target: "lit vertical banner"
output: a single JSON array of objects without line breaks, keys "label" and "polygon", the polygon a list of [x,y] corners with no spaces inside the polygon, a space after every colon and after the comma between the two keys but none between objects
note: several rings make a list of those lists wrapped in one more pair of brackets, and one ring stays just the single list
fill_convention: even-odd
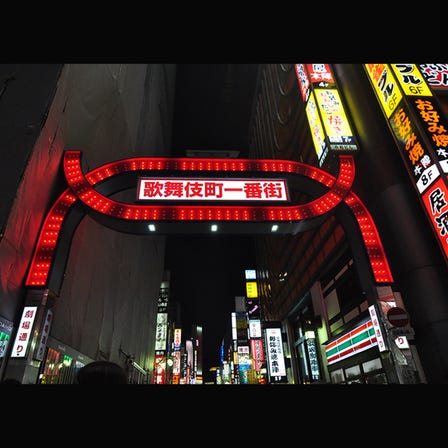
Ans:
[{"label": "lit vertical banner", "polygon": [[283,346],[280,328],[266,328],[265,332],[266,336],[266,348],[268,363],[268,369],[270,378],[281,377],[286,377],[286,370],[283,351]]},{"label": "lit vertical banner", "polygon": [[320,116],[318,110],[315,99],[314,93],[311,93],[309,97],[308,101],[306,105],[306,113],[310,128],[315,151],[319,161],[324,160],[326,155],[325,151],[327,147],[326,141],[325,134]]},{"label": "lit vertical banner", "polygon": [[11,357],[25,357],[27,353],[28,343],[30,339],[34,321],[36,316],[37,310],[37,306],[26,306],[23,310],[22,315],[17,332],[11,355]]},{"label": "lit vertical banner", "polygon": [[155,350],[162,350],[162,351],[166,350],[167,344],[167,339],[168,317],[167,313],[158,313],[157,316],[156,327]]},{"label": "lit vertical banner", "polygon": [[302,98],[305,103],[305,109],[318,161],[321,167],[326,158],[329,150],[338,153],[352,153],[357,151],[358,147],[342,102],[337,85],[329,64],[295,64],[295,70]]},{"label": "lit vertical banner", "polygon": [[384,112],[409,175],[417,190],[424,209],[446,259],[448,261],[448,182],[446,176],[448,169],[448,124],[421,72],[416,64],[364,64],[365,69]]},{"label": "lit vertical banner", "polygon": [[381,64],[377,63],[375,64],[365,64],[364,67],[368,75],[380,104],[387,118],[389,118],[403,98],[397,82],[394,77],[391,70],[387,64]]}]

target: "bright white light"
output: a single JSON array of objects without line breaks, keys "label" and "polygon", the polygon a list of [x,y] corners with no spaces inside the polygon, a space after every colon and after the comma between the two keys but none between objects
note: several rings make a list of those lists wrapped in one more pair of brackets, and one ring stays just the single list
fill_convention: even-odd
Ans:
[{"label": "bright white light", "polygon": [[156,229],[155,225],[153,224],[149,224],[148,227],[149,231],[154,232]]},{"label": "bright white light", "polygon": [[315,335],[314,331],[310,330],[306,331],[305,332],[305,339],[315,339]]},{"label": "bright white light", "polygon": [[278,230],[279,226],[277,224],[273,224],[275,225],[272,225],[271,231],[274,232],[276,232]]},{"label": "bright white light", "polygon": [[215,224],[212,224],[211,226],[211,230],[212,232],[216,232],[218,228],[219,227]]}]

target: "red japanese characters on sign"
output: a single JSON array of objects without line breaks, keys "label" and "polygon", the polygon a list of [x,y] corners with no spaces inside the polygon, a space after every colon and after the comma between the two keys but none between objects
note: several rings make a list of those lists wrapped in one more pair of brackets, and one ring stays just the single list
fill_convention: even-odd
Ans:
[{"label": "red japanese characters on sign", "polygon": [[260,370],[264,361],[264,356],[263,341],[260,337],[259,339],[250,339],[251,354],[255,365],[254,366],[256,370]]},{"label": "red japanese characters on sign", "polygon": [[277,179],[240,179],[236,180],[220,179],[198,179],[190,178],[186,179],[176,178],[140,178],[138,185],[138,200],[175,200],[214,201],[212,200],[225,201],[229,200],[236,201],[288,201],[288,195],[285,180]]},{"label": "red japanese characters on sign", "polygon": [[373,305],[369,306],[369,312],[370,316],[373,326],[375,332],[375,336],[377,341],[379,351],[381,352],[386,350],[386,347],[380,325],[379,320],[375,306],[376,305]]},{"label": "red japanese characters on sign", "polygon": [[30,338],[37,310],[37,306],[28,306],[24,307],[21,320],[17,332],[16,337],[12,351],[11,357],[26,357],[28,343]]},{"label": "red japanese characters on sign", "polygon": [[305,69],[304,64],[295,64],[295,70],[296,74],[299,84],[301,95],[304,102],[306,102],[308,99],[311,89],[311,84],[307,73]]},{"label": "red japanese characters on sign", "polygon": [[446,185],[442,178],[439,178],[422,196],[423,202],[425,206],[427,213],[431,218],[431,222],[436,233],[440,244],[446,256],[448,257],[448,202],[448,190]]},{"label": "red japanese characters on sign", "polygon": [[432,89],[442,89],[444,90],[448,89],[448,64],[440,63],[435,64],[419,64],[419,68],[424,76],[426,81]]}]

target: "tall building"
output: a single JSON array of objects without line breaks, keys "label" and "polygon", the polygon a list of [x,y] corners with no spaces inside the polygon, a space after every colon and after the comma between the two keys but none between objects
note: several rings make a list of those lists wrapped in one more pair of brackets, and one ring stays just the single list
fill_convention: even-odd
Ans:
[{"label": "tall building", "polygon": [[[448,355],[448,302],[445,292],[447,288],[446,224],[447,96],[448,64],[266,64],[260,67],[250,132],[250,158],[291,160],[324,170],[336,178],[343,168],[337,152],[353,156],[355,173],[351,191],[356,195],[357,207],[349,195],[329,213],[317,213],[314,220],[304,220],[304,225],[288,235],[256,236],[259,292],[267,320],[282,322],[283,331],[288,335],[289,382],[304,384],[315,382],[336,383],[446,383]],[[304,184],[293,199],[295,203],[308,204],[325,194],[329,187],[321,189]],[[376,262],[382,258],[381,273]],[[363,225],[369,223],[368,233]]]},{"label": "tall building", "polygon": [[[49,330],[53,370],[46,370],[45,382],[65,382],[74,376],[76,368],[92,359],[107,359],[128,367],[130,376],[153,371],[156,314],[159,289],[163,276],[165,237],[161,235],[139,235],[118,231],[98,221],[81,207],[64,216],[59,198],[67,187],[62,170],[64,150],[81,151],[83,173],[116,160],[146,156],[169,156],[175,90],[176,66],[172,64],[13,64],[0,66],[3,81],[0,108],[2,130],[0,134],[2,182],[0,260],[0,329],[14,341],[17,332],[30,347],[25,352],[23,343],[14,348],[11,342],[2,356],[1,377],[17,377],[24,383],[38,383],[46,361],[35,334],[46,337],[45,328]],[[60,236],[57,249],[57,257],[49,273],[45,269],[45,261],[36,264],[35,278],[28,278],[30,265],[46,217],[54,217],[55,223],[48,222],[48,231],[39,242],[52,251],[52,240],[58,229],[58,217],[66,216],[64,227],[68,232]],[[111,196],[118,201],[134,201],[133,192],[119,190]],[[49,284],[38,280],[48,274]],[[24,319],[22,328],[18,331],[20,320]],[[24,306],[28,309],[28,315],[23,314]],[[39,253],[40,257],[45,260],[45,253]]]}]

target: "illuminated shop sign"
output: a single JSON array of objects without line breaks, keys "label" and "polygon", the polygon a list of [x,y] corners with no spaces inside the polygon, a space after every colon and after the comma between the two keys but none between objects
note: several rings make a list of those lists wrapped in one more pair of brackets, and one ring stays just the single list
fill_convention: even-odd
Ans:
[{"label": "illuminated shop sign", "polygon": [[445,90],[448,89],[448,64],[417,64],[424,77],[428,85],[433,89]]},{"label": "illuminated shop sign", "polygon": [[438,237],[439,242],[443,249],[445,254],[448,254],[448,206],[447,208],[448,200],[448,190],[446,184],[441,177],[421,196],[427,213],[431,220],[432,225]]},{"label": "illuminated shop sign", "polygon": [[250,341],[250,345],[251,353],[254,364],[254,368],[258,371],[262,368],[264,360],[264,355],[263,340],[261,339],[251,339]]},{"label": "illuminated shop sign", "polygon": [[317,87],[326,87],[330,85],[334,85],[335,83],[329,64],[324,64],[321,63],[317,64],[306,64],[307,69],[309,76],[310,82]]},{"label": "illuminated shop sign", "polygon": [[158,384],[164,384],[166,381],[166,356],[162,355],[156,355],[154,359],[155,371],[155,377],[153,381],[153,383]]},{"label": "illuminated shop sign", "polygon": [[403,96],[399,88],[398,84],[393,75],[392,71],[387,64],[365,64],[364,66],[373,86],[379,102],[388,119],[395,110],[402,99]]},{"label": "illuminated shop sign", "polygon": [[155,346],[155,350],[165,350],[167,342],[167,333],[168,317],[167,313],[158,313],[156,320],[156,329]]},{"label": "illuminated shop sign", "polygon": [[390,118],[390,124],[396,138],[402,156],[406,163],[409,172],[412,176],[419,192],[422,193],[436,180],[440,173],[433,155],[425,147],[418,130],[403,106],[398,108]]},{"label": "illuminated shop sign", "polygon": [[415,64],[390,64],[396,76],[404,94],[408,96],[432,96],[432,93],[427,85],[423,76],[420,72]]},{"label": "illuminated shop sign", "polygon": [[258,319],[249,319],[249,337],[252,338],[260,338],[261,336],[261,321]]},{"label": "illuminated shop sign", "polygon": [[246,282],[246,294],[247,298],[257,298],[258,296],[257,283],[255,282]]},{"label": "illuminated shop sign", "polygon": [[411,101],[410,104],[415,113],[420,119],[423,130],[431,143],[435,155],[442,169],[443,173],[448,173],[448,152],[447,148],[448,144],[448,123],[438,105],[433,98],[416,98]]},{"label": "illuminated shop sign", "polygon": [[315,151],[319,161],[323,160],[326,155],[325,151],[327,146],[325,134],[322,123],[315,100],[314,94],[312,92],[306,105],[306,113],[310,128]]},{"label": "illuminated shop sign", "polygon": [[313,380],[318,380],[320,379],[320,375],[319,366],[316,347],[315,338],[307,338],[306,341],[308,356],[311,371],[311,375]]},{"label": "illuminated shop sign", "polygon": [[[366,70],[376,91],[379,102],[384,107],[384,99],[387,93],[393,92],[399,97],[398,93],[402,94],[402,100],[400,106],[394,101],[395,106],[393,112],[388,115],[389,123],[396,140],[401,155],[420,195],[424,209],[446,258],[448,258],[448,248],[446,237],[448,226],[448,216],[445,211],[448,194],[448,184],[446,176],[448,169],[448,125],[443,114],[417,65],[413,64],[365,64]],[[391,84],[376,82],[375,75],[381,74],[380,79],[386,79],[386,72]],[[399,84],[394,84],[392,71]],[[378,90],[378,84],[383,88]]]},{"label": "illuminated shop sign", "polygon": [[297,78],[299,82],[300,92],[301,92],[302,100],[306,103],[308,99],[311,90],[311,84],[307,73],[306,72],[304,64],[295,64],[295,70]]},{"label": "illuminated shop sign", "polygon": [[140,178],[138,185],[138,200],[209,200],[229,201],[288,201],[288,194],[285,180],[277,179],[242,179],[230,180],[226,179],[162,178]]},{"label": "illuminated shop sign", "polygon": [[314,90],[317,102],[322,119],[323,124],[328,138],[330,149],[337,150],[357,150],[353,134],[343,107],[339,93],[337,89],[319,89]]},{"label": "illuminated shop sign", "polygon": [[37,306],[26,306],[23,310],[17,333],[11,355],[11,357],[26,357],[28,343],[31,336],[34,321],[36,316],[37,310]]},{"label": "illuminated shop sign", "polygon": [[283,351],[283,347],[281,333],[281,328],[268,328],[265,330],[266,334],[266,348],[268,361],[268,365],[269,373],[270,377],[279,377],[286,376],[286,370]]},{"label": "illuminated shop sign", "polygon": [[245,279],[248,280],[255,280],[256,278],[256,270],[254,269],[246,269],[245,272]]},{"label": "illuminated shop sign", "polygon": [[180,350],[181,346],[181,338],[182,330],[179,328],[175,328],[174,333],[174,350]]},{"label": "illuminated shop sign", "polygon": [[312,136],[313,142],[320,166],[322,165],[327,155],[328,150],[332,150],[336,152],[353,152],[358,150],[358,148],[341,100],[338,89],[329,64],[295,64],[295,70],[299,85],[301,94],[305,104],[305,109]]},{"label": "illuminated shop sign", "polygon": [[328,344],[325,348],[326,355],[328,364],[330,365],[378,345],[372,321],[368,319],[368,321],[358,326],[352,330]]},{"label": "illuminated shop sign", "polygon": [[371,305],[370,307],[369,305],[369,312],[375,335],[379,351],[381,352],[386,350],[387,349],[386,345],[381,328],[380,323],[375,305]]}]

